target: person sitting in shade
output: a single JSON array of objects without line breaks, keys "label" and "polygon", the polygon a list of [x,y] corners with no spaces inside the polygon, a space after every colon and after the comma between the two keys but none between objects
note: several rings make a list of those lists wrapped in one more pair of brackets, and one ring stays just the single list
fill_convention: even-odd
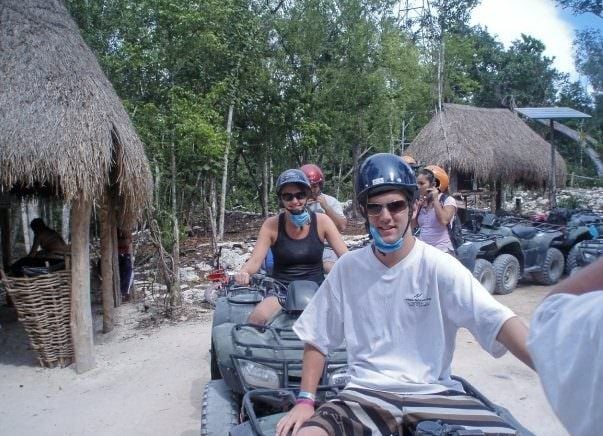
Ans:
[{"label": "person sitting in shade", "polygon": [[69,252],[69,248],[59,233],[48,227],[41,218],[36,218],[31,221],[30,226],[34,234],[34,240],[31,248],[27,256],[20,259],[11,266],[12,276],[23,276],[23,267],[44,267],[48,259],[63,255]]}]

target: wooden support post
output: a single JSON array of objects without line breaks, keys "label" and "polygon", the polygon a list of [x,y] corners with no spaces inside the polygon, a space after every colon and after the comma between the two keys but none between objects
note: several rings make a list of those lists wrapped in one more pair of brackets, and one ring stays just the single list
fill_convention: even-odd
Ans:
[{"label": "wooden support post", "polygon": [[91,208],[91,201],[80,198],[73,202],[71,221],[72,225],[71,272],[72,279],[71,292],[71,329],[77,373],[82,373],[92,369],[95,365],[93,350],[93,329],[90,294],[89,235]]},{"label": "wooden support post", "polygon": [[115,303],[114,301],[113,286],[113,239],[112,228],[114,227],[112,205],[110,194],[105,192],[100,212],[100,231],[101,237],[100,241],[101,245],[100,249],[101,261],[102,285],[103,326],[103,332],[108,334],[113,328],[113,311]]},{"label": "wooden support post", "polygon": [[10,213],[9,209],[5,208],[0,208],[0,225],[1,241],[0,243],[2,251],[2,259],[5,272],[8,271],[10,267],[11,244],[10,229]]},{"label": "wooden support post", "polygon": [[550,209],[556,208],[556,172],[555,153],[554,130],[554,122],[552,118],[550,121],[550,135],[551,153],[550,157],[551,167],[550,177],[549,194],[549,205]]},{"label": "wooden support post", "polygon": [[496,184],[495,205],[495,212],[503,209],[504,203],[504,196],[502,180],[498,180]]},{"label": "wooden support post", "polygon": [[[118,244],[117,229],[117,225],[116,214],[114,209],[111,210],[112,224],[111,232],[112,234],[112,253],[111,260],[112,258],[113,280],[113,292],[114,296],[115,306],[121,305],[121,297],[120,286],[121,286],[119,270]],[[114,202],[112,198],[111,204],[114,205]]]}]

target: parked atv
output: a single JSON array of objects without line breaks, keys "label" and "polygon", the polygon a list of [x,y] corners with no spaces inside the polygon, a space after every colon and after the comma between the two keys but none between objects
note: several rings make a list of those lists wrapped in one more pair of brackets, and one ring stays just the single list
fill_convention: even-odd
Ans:
[{"label": "parked atv", "polygon": [[559,224],[560,229],[563,233],[563,238],[555,242],[555,247],[562,251],[565,257],[566,273],[570,273],[577,265],[577,260],[575,257],[578,251],[572,248],[582,241],[596,239],[603,235],[603,216],[591,210],[576,210],[554,209],[549,215],[547,222]]},{"label": "parked atv", "polygon": [[507,294],[514,290],[521,275],[521,262],[517,259],[523,259],[520,242],[516,237],[478,232],[473,233],[464,229],[463,234],[464,243],[457,248],[457,257],[462,264],[470,270],[477,279],[490,293]]},{"label": "parked atv", "polygon": [[594,262],[603,255],[603,237],[591,240],[587,240],[580,242],[573,247],[567,259],[571,259],[571,264],[570,275],[576,272],[580,269]]},{"label": "parked atv", "polygon": [[499,218],[491,214],[486,214],[482,223],[481,232],[488,234],[495,234],[503,236],[512,236],[519,240],[521,248],[521,256],[517,255],[521,267],[522,277],[530,278],[541,284],[548,285],[556,283],[561,277],[564,271],[564,254],[555,246],[560,244],[564,237],[562,230],[556,225],[535,222],[525,219],[510,216]]},{"label": "parked atv", "polygon": [[509,235],[487,231],[481,232],[482,228],[487,229],[498,228],[501,224],[496,216],[487,212],[476,209],[465,209],[464,214],[463,235],[464,243],[457,250],[457,257],[473,274],[490,293],[507,294],[514,290],[522,273],[523,255],[519,239],[513,235]]}]

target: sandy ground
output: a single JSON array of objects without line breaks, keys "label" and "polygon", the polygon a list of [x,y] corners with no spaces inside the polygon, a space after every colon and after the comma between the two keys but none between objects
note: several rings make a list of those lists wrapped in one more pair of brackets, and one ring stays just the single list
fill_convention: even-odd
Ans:
[{"label": "sandy ground", "polygon": [[[139,315],[135,305],[129,304],[119,308],[116,319],[118,325],[113,333],[97,336],[96,356],[97,368],[78,377],[72,369],[44,369],[37,367],[35,357],[27,348],[27,341],[13,314],[6,311],[0,313],[0,395],[0,435],[22,436],[39,435],[57,436],[78,435],[171,435],[190,436],[200,434],[200,403],[203,386],[209,379],[209,344],[211,312],[197,320],[174,324],[166,322],[155,328],[137,329],[135,321]],[[538,435],[567,435],[554,416],[543,395],[536,375],[511,356],[494,359],[480,349],[471,335],[464,331],[459,334],[453,368],[455,373],[466,378],[492,400],[508,408],[521,423]],[[510,295],[496,297],[527,320],[546,291],[546,287],[531,286],[520,288]]]}]

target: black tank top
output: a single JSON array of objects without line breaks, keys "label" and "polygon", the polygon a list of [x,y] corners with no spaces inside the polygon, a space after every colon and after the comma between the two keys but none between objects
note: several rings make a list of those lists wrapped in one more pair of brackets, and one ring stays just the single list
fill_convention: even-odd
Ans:
[{"label": "black tank top", "polygon": [[312,211],[310,214],[310,227],[308,235],[302,239],[293,239],[287,234],[285,224],[286,214],[282,212],[279,216],[277,239],[271,248],[274,259],[274,264],[273,277],[286,285],[295,280],[309,280],[321,284],[324,279],[324,273],[322,260],[324,244],[318,236],[316,214]]}]

